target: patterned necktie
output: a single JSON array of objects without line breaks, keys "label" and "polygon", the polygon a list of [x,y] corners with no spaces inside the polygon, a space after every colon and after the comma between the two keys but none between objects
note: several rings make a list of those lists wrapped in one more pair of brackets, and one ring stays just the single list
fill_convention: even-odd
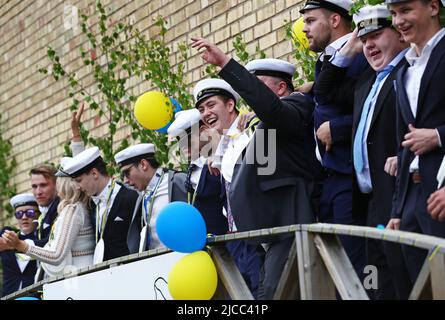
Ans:
[{"label": "patterned necktie", "polygon": [[194,191],[193,184],[192,186],[191,180],[191,176],[193,172],[194,172],[197,167],[197,165],[195,164],[190,164],[190,165],[188,168],[186,179],[184,183],[186,191],[189,193],[193,193]]},{"label": "patterned necktie", "polygon": [[364,137],[366,125],[373,100],[382,81],[395,67],[391,65],[388,65],[381,71],[377,73],[377,77],[364,103],[363,108],[361,115],[360,120],[354,139],[353,151],[354,159],[354,167],[357,172],[361,173],[364,168],[364,163],[363,148],[365,147],[362,142]]}]

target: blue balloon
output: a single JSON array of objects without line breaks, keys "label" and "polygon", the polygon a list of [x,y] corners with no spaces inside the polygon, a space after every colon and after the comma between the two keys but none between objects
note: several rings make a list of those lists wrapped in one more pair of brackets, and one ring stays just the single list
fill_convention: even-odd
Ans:
[{"label": "blue balloon", "polygon": [[[173,112],[175,114],[180,111],[182,110],[182,108],[180,104],[172,97],[170,97],[170,100],[172,104],[175,108]],[[167,131],[169,127],[173,122],[174,121],[170,121],[167,125],[159,129],[155,130],[156,132],[161,133],[167,133]]]},{"label": "blue balloon", "polygon": [[39,298],[33,297],[20,297],[18,298],[14,299],[16,300],[40,300]]},{"label": "blue balloon", "polygon": [[203,249],[206,243],[206,234],[207,234],[205,222],[199,211],[191,205],[184,202],[175,201],[170,203],[161,210],[156,222],[156,231],[162,243],[169,248],[175,251],[183,253],[191,253]]}]

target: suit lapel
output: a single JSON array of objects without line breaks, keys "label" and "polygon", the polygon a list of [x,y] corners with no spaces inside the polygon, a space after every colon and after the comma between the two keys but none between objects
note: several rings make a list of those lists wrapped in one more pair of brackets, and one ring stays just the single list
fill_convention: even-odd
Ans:
[{"label": "suit lapel", "polygon": [[417,109],[418,114],[423,105],[423,100],[425,99],[425,95],[427,91],[428,86],[430,82],[433,78],[437,69],[437,66],[441,60],[444,54],[445,46],[445,36],[439,42],[432,52],[422,77],[419,94]]},{"label": "suit lapel", "polygon": [[364,104],[369,93],[375,80],[375,72],[372,72],[373,77],[372,75],[371,77],[371,73],[367,76],[366,75],[366,79],[363,84],[358,90],[359,90],[357,94],[357,102],[354,106],[353,115],[353,136],[355,136],[355,133],[360,121],[362,110],[363,110]]},{"label": "suit lapel", "polygon": [[204,165],[202,169],[200,177],[196,190],[196,194],[199,195],[203,193],[203,190],[205,190],[206,182],[207,182],[207,178],[208,166],[206,165]]},{"label": "suit lapel", "polygon": [[120,204],[124,198],[125,194],[124,188],[125,187],[121,186],[114,200],[109,213],[106,221],[106,225],[104,231],[104,237],[110,227],[111,223],[113,223],[118,213],[118,208],[120,208]]},{"label": "suit lapel", "polygon": [[403,78],[409,65],[406,62],[400,69],[397,73],[396,78],[395,84],[395,88],[397,99],[397,104],[400,112],[405,121],[406,124],[415,123],[415,119],[413,114],[411,110],[409,100],[405,88]]},{"label": "suit lapel", "polygon": [[402,59],[395,68],[389,75],[382,87],[379,93],[376,103],[370,126],[370,130],[371,130],[378,116],[385,104],[385,101],[390,92],[395,89],[394,88],[393,82],[396,77],[397,73],[397,72],[404,64],[405,59]]}]

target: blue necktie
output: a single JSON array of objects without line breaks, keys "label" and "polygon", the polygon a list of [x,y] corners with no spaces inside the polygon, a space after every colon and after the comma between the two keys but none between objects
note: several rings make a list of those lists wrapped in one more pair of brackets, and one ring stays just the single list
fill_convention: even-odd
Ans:
[{"label": "blue necktie", "polygon": [[361,115],[360,120],[354,139],[353,151],[354,159],[354,167],[357,172],[361,173],[364,168],[364,163],[363,148],[366,147],[362,143],[365,132],[365,129],[373,99],[374,98],[382,80],[394,69],[394,66],[388,65],[381,71],[377,73],[377,77],[364,103],[363,109]]}]

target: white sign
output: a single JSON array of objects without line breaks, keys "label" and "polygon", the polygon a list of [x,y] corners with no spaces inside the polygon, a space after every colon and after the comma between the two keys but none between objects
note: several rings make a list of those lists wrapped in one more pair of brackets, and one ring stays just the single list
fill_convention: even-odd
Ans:
[{"label": "white sign", "polygon": [[43,288],[43,299],[46,300],[141,300],[172,300],[167,284],[169,272],[178,261],[187,254],[172,252],[111,268],[44,285]]}]

